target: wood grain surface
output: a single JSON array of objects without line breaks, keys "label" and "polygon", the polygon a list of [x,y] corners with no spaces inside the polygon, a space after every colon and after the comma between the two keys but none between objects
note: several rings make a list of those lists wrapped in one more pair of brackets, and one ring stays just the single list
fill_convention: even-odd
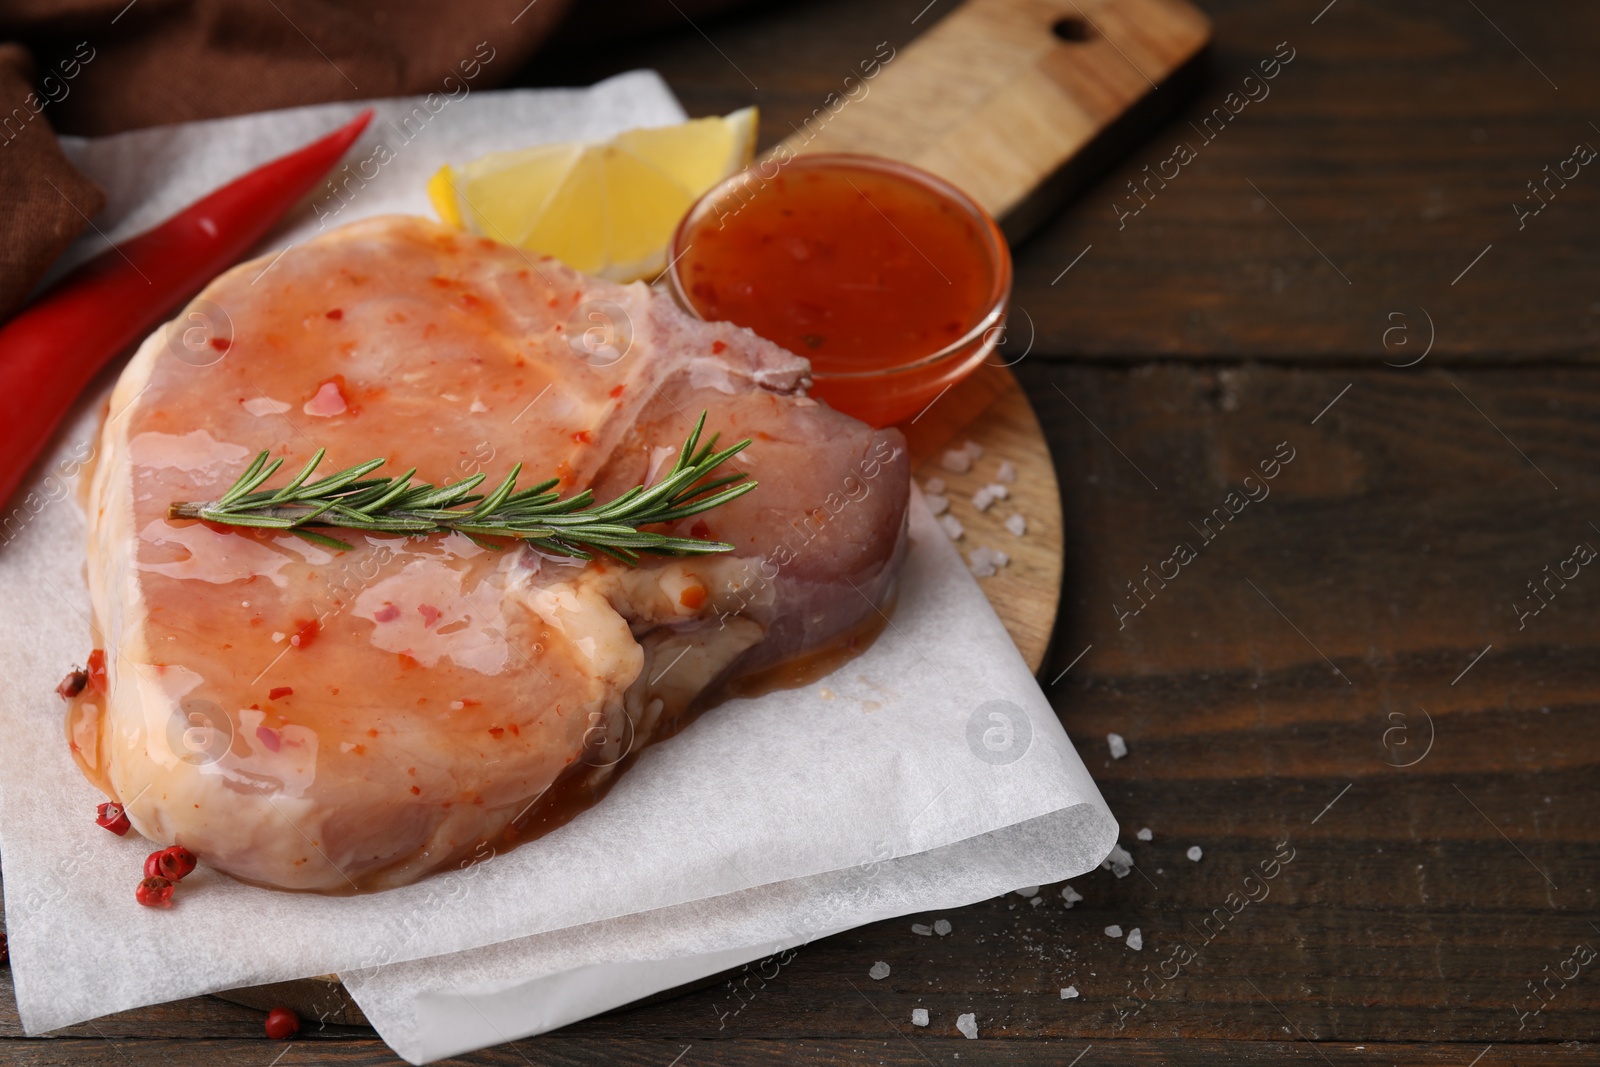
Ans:
[{"label": "wood grain surface", "polygon": [[[1054,629],[1061,590],[1064,545],[1060,499],[1050,446],[1019,382],[997,356],[919,415],[916,422],[904,427],[912,453],[914,477],[925,488],[933,478],[944,484],[950,512],[965,531],[955,544],[965,559],[981,546],[1005,552],[1011,560],[994,575],[979,578],[980,585],[1031,670],[1037,673],[1043,664]],[[944,466],[945,453],[975,444],[982,452],[967,472],[952,472]],[[979,489],[1005,483],[1009,497],[981,511],[972,501]],[[1012,514],[1024,517],[1024,535],[1018,536],[1004,525]],[[996,482],[1002,462],[1012,464],[1016,479],[1009,483]]]},{"label": "wood grain surface", "polygon": [[[1600,442],[1600,293],[1595,292],[1600,176],[1585,170],[1520,229],[1512,206],[1581,139],[1600,147],[1594,55],[1600,9],[1584,2],[1199,0],[1215,27],[1208,87],[1017,250],[1017,297],[1035,332],[1016,373],[1051,442],[1063,504],[1065,599],[1043,678],[1059,715],[1121,821],[1137,869],[1122,880],[1103,870],[1072,883],[1085,899],[1068,910],[1058,887],[1043,887],[1039,906],[1014,895],[948,913],[950,936],[919,938],[905,917],[809,945],[724,1021],[735,991],[716,986],[463,1058],[471,1064],[1111,1064],[1563,1065],[1600,1063],[1600,974],[1555,977],[1580,943],[1599,948],[1600,579],[1586,567],[1520,628],[1515,605],[1582,540],[1600,547],[1595,454]],[[760,103],[766,145],[787,136],[881,40],[903,47],[949,5],[918,0],[826,0],[765,5],[641,42],[543,55],[525,74],[528,84],[580,84],[635,65],[657,67],[696,115]],[[207,997],[124,1014],[47,1039],[24,1040],[0,969],[0,1063],[189,1067],[397,1063],[371,1032],[330,1026],[287,1047],[260,1039],[261,1013]],[[1112,206],[1285,40],[1296,58],[1123,229]],[[1250,503],[1122,628],[1115,607],[1147,564],[1155,570],[1281,441],[1296,449],[1264,499]],[[1187,938],[1197,955],[1135,1015],[1129,994]],[[1238,906],[1245,880],[1286,841],[1295,851],[1260,901]],[[1102,933],[1111,924],[1142,930],[1141,952]],[[1112,761],[1104,739],[1113,730],[1128,738],[1129,756]],[[977,1041],[955,1031],[962,1012],[976,1015]],[[909,1025],[915,1006],[931,1012],[926,1030]],[[892,964],[888,979],[866,977],[875,960]]]}]

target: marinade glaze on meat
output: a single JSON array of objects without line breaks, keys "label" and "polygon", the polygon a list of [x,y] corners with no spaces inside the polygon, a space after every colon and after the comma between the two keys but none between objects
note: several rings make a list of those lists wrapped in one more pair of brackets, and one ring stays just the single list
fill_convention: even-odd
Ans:
[{"label": "marinade glaze on meat", "polygon": [[[90,490],[88,583],[106,660],[106,693],[86,693],[68,719],[76,760],[152,842],[185,844],[208,864],[255,884],[334,893],[407,884],[495,839],[558,779],[609,774],[618,752],[590,760],[596,736],[639,747],[710,685],[818,651],[861,625],[889,597],[905,541],[909,462],[899,432],[873,429],[804,396],[808,363],[737,326],[696,321],[641,284],[618,286],[419,219],[393,216],[358,222],[219,278],[181,316],[147,340],[116,385]],[[761,483],[741,500],[682,522],[671,532],[732,542],[735,552],[697,558],[577,565],[516,545],[493,552],[458,534],[409,539],[337,531],[355,550],[332,553],[288,534],[230,530],[166,518],[168,503],[218,498],[261,448],[287,458],[272,486],[326,447],[325,473],[378,456],[438,484],[486,471],[491,486],[520,460],[525,483],[560,475],[563,495],[591,485],[602,502],[668,466],[702,409],[723,441],[754,440],[733,462]],[[210,324],[213,353],[195,354],[193,311]],[[571,344],[573,331],[604,331]]]}]

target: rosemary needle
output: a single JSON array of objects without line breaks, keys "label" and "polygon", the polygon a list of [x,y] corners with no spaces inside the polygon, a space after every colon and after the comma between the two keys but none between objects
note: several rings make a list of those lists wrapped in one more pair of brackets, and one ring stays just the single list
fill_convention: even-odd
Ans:
[{"label": "rosemary needle", "polygon": [[415,467],[393,478],[367,477],[388,461],[377,458],[310,482],[326,451],[320,448],[298,475],[280,489],[260,488],[282,465],[263,450],[228,491],[215,501],[172,503],[167,511],[170,519],[196,519],[231,526],[284,530],[327,548],[347,550],[353,546],[312,528],[337,528],[418,536],[457,531],[488,547],[500,547],[480,538],[506,537],[526,541],[550,552],[588,560],[591,548],[634,565],[644,553],[677,556],[732,551],[733,544],[668,536],[638,528],[699,514],[738,498],[758,485],[743,473],[710,477],[720,465],[752,443],[747,439],[717,452],[715,436],[700,444],[706,416],[704,410],[666,477],[652,486],[635,486],[606,504],[595,505],[590,489],[563,499],[553,490],[560,479],[549,479],[519,491],[515,485],[523,466],[518,463],[492,492],[474,493],[485,477],[481,472],[461,482],[443,486],[413,482]]}]

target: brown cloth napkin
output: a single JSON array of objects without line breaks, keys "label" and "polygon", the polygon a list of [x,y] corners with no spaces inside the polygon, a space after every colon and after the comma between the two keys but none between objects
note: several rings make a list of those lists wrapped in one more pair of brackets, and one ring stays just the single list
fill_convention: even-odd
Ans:
[{"label": "brown cloth napkin", "polygon": [[449,89],[444,80],[470,62],[478,71],[474,87],[504,83],[517,73],[566,13],[566,0],[132,0],[0,0],[0,38],[25,42],[38,65],[19,44],[0,44],[0,260],[0,321],[12,314],[54,258],[84,229],[103,202],[103,194],[63,158],[52,130],[96,136],[146,126],[336,100],[386,97]]},{"label": "brown cloth napkin", "polygon": [[141,127],[343,99],[365,99],[436,91],[461,62],[494,55],[482,73],[502,84],[524,64],[565,13],[569,0],[346,0],[126,0],[8,0],[0,17],[0,34],[28,40],[43,67],[82,41],[96,53],[72,82],[71,93],[52,106],[51,117],[60,131],[93,136]]},{"label": "brown cloth napkin", "polygon": [[14,312],[47,268],[103,205],[103,193],[64,159],[53,131],[93,136],[150,126],[344,99],[364,99],[452,90],[447,78],[471,67],[474,89],[503,84],[521,75],[531,55],[559,29],[569,44],[593,51],[600,42],[677,28],[737,5],[741,0],[606,0],[194,0],[0,0],[0,43],[0,69],[0,323]]},{"label": "brown cloth napkin", "polygon": [[68,164],[44,115],[49,101],[33,88],[34,64],[26,52],[14,43],[0,45],[0,220],[0,321],[18,306],[46,268],[88,224],[88,219],[104,205],[104,192]]}]

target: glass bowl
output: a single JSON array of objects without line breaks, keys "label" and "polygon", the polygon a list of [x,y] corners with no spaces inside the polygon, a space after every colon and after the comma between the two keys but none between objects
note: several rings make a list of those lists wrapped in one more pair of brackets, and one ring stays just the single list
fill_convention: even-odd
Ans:
[{"label": "glass bowl", "polygon": [[[876,427],[915,419],[943,393],[978,367],[1001,340],[1012,288],[1012,264],[1008,246],[993,218],[968,196],[948,182],[915,166],[884,158],[860,154],[820,153],[763,161],[713,187],[694,204],[678,226],[671,244],[667,283],[677,302],[696,317],[713,318],[696,298],[694,285],[685,276],[694,260],[685,261],[697,238],[713,225],[719,230],[760,225],[759,214],[742,211],[768,188],[787,190],[794,179],[822,171],[826,179],[842,175],[854,188],[857,179],[930,207],[957,214],[971,225],[964,233],[972,260],[960,268],[976,275],[960,275],[974,295],[972,315],[961,319],[961,333],[946,343],[911,349],[883,365],[854,368],[825,360],[799,346],[798,353],[813,360],[811,395]],[[937,290],[897,292],[900,314],[925,315],[930,323],[951,313]],[[855,240],[864,251],[871,246],[865,237],[842,231],[829,237],[842,247],[829,247],[835,256],[849,250],[843,246]],[[876,210],[915,250],[918,246],[880,209]],[[942,277],[946,274],[924,254],[922,258]],[[856,187],[867,204],[877,205]],[[760,271],[763,265],[756,261],[750,270]]]}]

